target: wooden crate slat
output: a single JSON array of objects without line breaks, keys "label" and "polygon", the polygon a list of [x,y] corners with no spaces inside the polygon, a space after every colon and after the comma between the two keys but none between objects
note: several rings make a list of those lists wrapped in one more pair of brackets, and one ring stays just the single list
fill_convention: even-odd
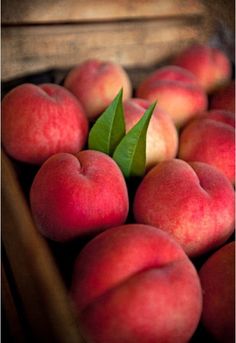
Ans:
[{"label": "wooden crate slat", "polygon": [[[17,308],[14,297],[12,293],[12,288],[13,286],[7,276],[6,267],[2,261],[1,269],[1,273],[2,305],[3,310],[2,313],[2,323],[3,324],[5,322],[9,328],[6,328],[2,324],[2,336],[3,339],[13,339],[14,342],[22,343],[26,341],[26,338],[23,326],[22,325],[22,319]],[[6,337],[7,334],[10,334],[10,337]]]},{"label": "wooden crate slat", "polygon": [[155,20],[139,22],[115,23],[117,22],[108,23],[76,25],[30,26],[2,28],[2,79],[4,80],[22,75],[26,73],[33,72],[49,68],[68,67],[76,64],[88,58],[100,58],[118,62],[126,67],[131,66],[146,66],[158,62],[169,55],[179,50],[190,42],[197,41],[206,40],[208,36],[208,32],[205,28],[205,22],[203,18],[198,17],[193,19],[183,19]]},{"label": "wooden crate slat", "polygon": [[39,341],[46,338],[46,341],[63,343],[67,341],[77,343],[83,342],[79,334],[71,304],[66,290],[64,286],[51,253],[45,241],[35,228],[30,212],[25,199],[22,193],[14,171],[8,158],[2,152],[2,238],[7,257],[16,283],[16,286],[22,300],[27,318],[35,338]]},{"label": "wooden crate slat", "polygon": [[200,1],[194,0],[142,0],[130,1],[122,0],[118,1],[102,0],[103,1],[71,0],[66,1],[64,0],[55,1],[53,0],[41,1],[23,0],[19,1],[15,0],[5,0],[2,5],[2,24],[27,23],[69,22],[88,21],[132,19],[133,18],[145,18],[171,16],[195,15],[203,13],[205,8]]}]

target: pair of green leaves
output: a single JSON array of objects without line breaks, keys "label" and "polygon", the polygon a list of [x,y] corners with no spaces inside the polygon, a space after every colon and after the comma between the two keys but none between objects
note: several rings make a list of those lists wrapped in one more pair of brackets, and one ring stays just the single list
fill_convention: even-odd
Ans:
[{"label": "pair of green leaves", "polygon": [[146,158],[146,135],[150,119],[154,110],[156,103],[152,104],[133,128],[126,134],[125,127],[124,113],[122,101],[123,91],[122,88],[108,107],[96,121],[89,133],[88,144],[89,149],[97,150],[105,153],[111,156],[119,166],[126,178],[133,176],[141,176],[145,174]]}]

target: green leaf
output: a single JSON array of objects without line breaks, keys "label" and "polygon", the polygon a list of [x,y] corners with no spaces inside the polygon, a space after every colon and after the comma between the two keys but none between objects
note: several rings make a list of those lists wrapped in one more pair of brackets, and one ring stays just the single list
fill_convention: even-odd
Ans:
[{"label": "green leaf", "polygon": [[131,176],[143,176],[145,172],[146,162],[146,135],[149,123],[156,104],[156,101],[148,108],[142,117],[138,122],[124,137],[120,142],[114,151],[113,158],[117,163],[121,169],[125,177],[127,178]]},{"label": "green leaf", "polygon": [[112,102],[96,121],[90,131],[88,139],[88,148],[93,150],[97,150],[105,153],[111,156],[116,147],[125,134],[125,125],[123,108],[122,101],[123,91],[122,88]]}]

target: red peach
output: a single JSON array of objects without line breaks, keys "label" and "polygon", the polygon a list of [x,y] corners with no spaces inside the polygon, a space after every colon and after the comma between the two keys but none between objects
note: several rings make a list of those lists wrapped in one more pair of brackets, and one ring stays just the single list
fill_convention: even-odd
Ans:
[{"label": "red peach", "polygon": [[35,177],[30,192],[30,200],[32,212],[38,228],[42,234],[51,239],[57,241],[66,241],[82,235],[95,234],[108,228],[125,222],[128,212],[128,197],[126,184],[123,176],[118,166],[112,158],[105,154],[97,151],[89,150],[84,150],[74,155],[66,153],[56,154],[48,159],[41,167]]},{"label": "red peach", "polygon": [[123,88],[123,99],[125,100],[131,96],[132,89],[130,80],[128,75],[123,67],[117,63],[116,63],[94,59],[84,61],[84,62],[74,67],[68,74],[63,85],[70,90],[81,102],[90,121],[94,121],[109,105],[118,93],[121,88]]},{"label": "red peach", "polygon": [[229,178],[231,182],[235,182],[235,122],[234,113],[221,110],[212,110],[194,120],[185,127],[180,135],[179,152],[178,157],[186,161],[198,161],[207,163],[216,167]]},{"label": "red peach", "polygon": [[233,343],[235,338],[235,242],[231,242],[222,247],[210,256],[200,269],[199,274],[203,291],[203,303],[202,322],[206,328],[218,342],[227,343]]},{"label": "red peach", "polygon": [[235,81],[231,81],[228,85],[220,89],[212,95],[210,103],[210,108],[213,109],[219,109],[235,112]]},{"label": "red peach", "polygon": [[[174,158],[176,156],[178,144],[178,136],[176,128],[174,124],[169,115],[160,109],[158,105],[154,111],[149,124],[147,133],[146,146],[146,165],[148,169],[152,167],[161,161]],[[150,105],[149,101],[143,99],[134,98],[128,99],[124,102],[124,112],[126,127],[127,132],[136,124]]]},{"label": "red peach", "polygon": [[49,157],[55,153],[60,152],[66,152],[75,153],[82,149],[86,141],[88,132],[88,121],[80,104],[76,98],[67,90],[61,86],[54,84],[43,84],[38,86],[31,84],[22,84],[9,92],[4,98],[2,102],[2,142],[6,151],[11,157],[24,162],[35,164],[41,164]]},{"label": "red peach", "polygon": [[224,123],[234,128],[235,128],[235,118],[234,113],[230,112],[232,111],[220,110],[208,110],[210,111],[203,112],[200,118],[202,117],[203,119],[205,118],[217,121],[223,123]]},{"label": "red peach", "polygon": [[143,179],[138,187],[135,195],[133,209],[135,218],[138,223],[149,224],[168,232],[174,236],[177,241],[181,244],[187,254],[192,257],[202,254],[224,243],[232,233],[234,229],[234,191],[231,184],[224,174],[217,169],[205,163],[195,162],[190,164],[179,159],[165,161],[160,163],[149,171]]},{"label": "red peach", "polygon": [[196,77],[200,85],[204,88],[207,93],[212,92],[226,83],[230,80],[232,73],[232,69],[230,61],[227,55],[220,49],[202,44],[195,44],[188,47],[184,50],[179,53],[174,59],[173,64],[179,66],[188,70],[193,73]]},{"label": "red peach", "polygon": [[146,343],[177,343],[187,342],[194,332],[199,322],[202,306],[202,297],[199,279],[195,268],[182,249],[170,235],[162,231],[147,225],[128,224],[107,230],[88,243],[77,258],[74,268],[71,290],[71,296],[78,314],[79,326],[86,342],[101,343],[118,343],[122,342],[131,343],[135,342]]},{"label": "red peach", "polygon": [[182,126],[191,118],[195,116],[200,112],[206,110],[208,102],[206,94],[198,84],[196,79],[193,74],[182,68],[175,66],[166,66],[156,70],[140,84],[137,90],[137,97],[146,99],[152,102],[157,100],[158,106],[169,114],[177,126]]}]

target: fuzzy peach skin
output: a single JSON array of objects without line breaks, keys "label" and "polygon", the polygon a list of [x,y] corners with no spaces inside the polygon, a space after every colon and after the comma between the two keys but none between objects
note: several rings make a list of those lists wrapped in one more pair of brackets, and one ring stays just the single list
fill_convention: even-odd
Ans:
[{"label": "fuzzy peach skin", "polygon": [[179,149],[178,157],[187,161],[198,161],[207,163],[216,167],[227,176],[230,182],[234,183],[235,179],[235,116],[233,112],[231,112],[220,110],[213,110],[208,112],[207,112],[190,123],[184,128],[180,136]]},{"label": "fuzzy peach skin", "polygon": [[202,294],[199,279],[195,268],[182,249],[167,233],[147,225],[129,224],[112,228],[97,236],[86,245],[75,262],[72,281],[71,292],[72,301],[78,314],[78,324],[87,343],[170,343],[178,343],[187,342],[194,332],[198,324],[202,308]]},{"label": "fuzzy peach skin", "polygon": [[235,82],[234,80],[224,87],[220,89],[212,95],[210,103],[210,109],[219,109],[235,112]]},{"label": "fuzzy peach skin", "polygon": [[232,70],[231,63],[227,55],[220,49],[203,44],[195,44],[188,47],[177,55],[172,62],[175,65],[179,66],[188,70],[193,73],[196,77],[200,85],[204,88],[207,93],[213,92],[214,91],[225,84],[230,80],[232,74]]},{"label": "fuzzy peach skin", "polygon": [[[147,169],[149,169],[161,161],[174,158],[176,156],[178,147],[178,137],[177,130],[172,120],[169,115],[159,108],[158,103],[153,113],[148,127],[146,143],[146,165]],[[149,101],[143,99],[137,98],[131,98],[124,101],[124,113],[126,128],[127,133],[138,121],[151,104]]]},{"label": "fuzzy peach skin", "polygon": [[171,234],[182,247],[189,256],[194,257],[202,254],[224,243],[232,233],[234,229],[234,191],[232,186],[227,177],[215,168],[205,163],[197,162],[189,164],[181,159],[174,159],[169,161],[165,161],[160,163],[149,171],[143,179],[138,187],[134,198],[133,211],[136,222],[155,226]]},{"label": "fuzzy peach skin", "polygon": [[82,149],[85,144],[88,133],[88,122],[83,109],[77,99],[67,90],[63,87],[55,84],[43,84],[38,86],[33,84],[26,83],[16,87],[5,96],[2,102],[2,143],[6,151],[11,157],[24,162],[35,164],[41,164],[54,153],[63,152],[75,153]]},{"label": "fuzzy peach skin", "polygon": [[175,66],[169,65],[164,67],[159,68],[146,78],[139,86],[136,93],[137,97],[143,98],[152,102],[157,101],[158,106],[169,114],[173,120],[177,127],[181,127],[190,119],[206,109],[208,105],[208,100],[206,95],[202,88],[199,86],[197,81],[193,74],[182,68]]},{"label": "fuzzy peach skin", "polygon": [[72,69],[65,78],[64,86],[72,92],[81,102],[90,121],[94,121],[109,105],[118,93],[121,88],[123,88],[123,98],[124,100],[130,97],[132,92],[132,87],[131,82],[127,73],[123,67],[117,63],[95,59],[91,59],[83,62]]},{"label": "fuzzy peach skin", "polygon": [[231,343],[235,342],[235,242],[230,242],[214,253],[209,258],[200,269],[199,274],[203,291],[203,303],[202,322],[206,328],[218,342],[227,343]]},{"label": "fuzzy peach skin", "polygon": [[123,224],[127,218],[129,204],[126,184],[122,174],[116,163],[107,155],[103,153],[91,150],[84,150],[74,155],[66,153],[62,153],[56,154],[47,160],[41,167],[35,177],[30,192],[30,202],[33,216],[36,222],[38,228],[41,233],[52,240],[63,242],[83,235],[93,235],[110,227]]}]

